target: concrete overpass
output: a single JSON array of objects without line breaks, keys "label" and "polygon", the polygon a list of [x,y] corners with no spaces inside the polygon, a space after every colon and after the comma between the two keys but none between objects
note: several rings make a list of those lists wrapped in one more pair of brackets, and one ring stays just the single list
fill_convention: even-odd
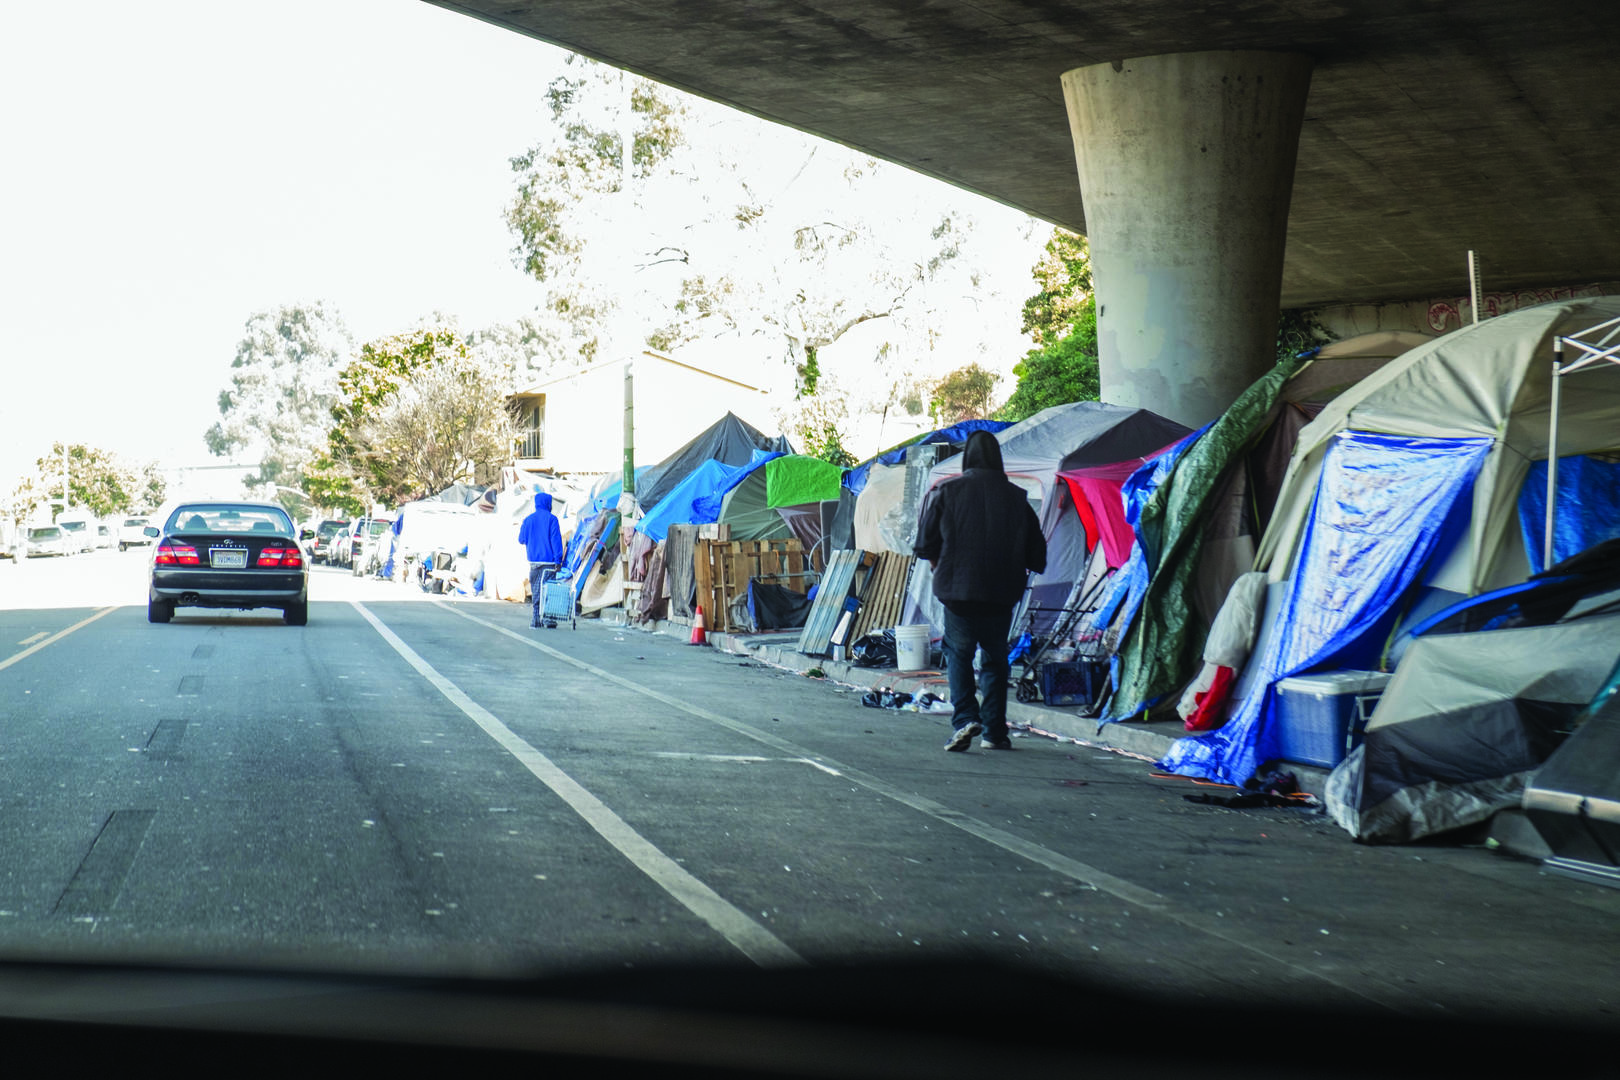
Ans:
[{"label": "concrete overpass", "polygon": [[1564,0],[1529,6],[1504,0],[1254,0],[1241,4],[1194,4],[1165,0],[732,0],[428,0],[916,169],[1090,236],[1097,280],[1105,396],[1196,423],[1211,417],[1268,364],[1277,308],[1453,295],[1466,291],[1466,250],[1479,250],[1490,289],[1526,289],[1620,278],[1620,173],[1611,144],[1620,128],[1620,19],[1611,0]]}]

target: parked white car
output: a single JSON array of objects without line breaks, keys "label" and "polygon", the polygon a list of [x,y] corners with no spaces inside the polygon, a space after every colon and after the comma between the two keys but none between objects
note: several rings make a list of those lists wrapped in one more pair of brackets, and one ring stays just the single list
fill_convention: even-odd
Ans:
[{"label": "parked white car", "polygon": [[78,550],[76,542],[64,529],[57,525],[44,525],[28,528],[23,541],[23,553],[26,558],[71,554]]},{"label": "parked white car", "polygon": [[149,518],[144,516],[131,516],[123,519],[118,531],[117,544],[119,551],[123,551],[132,546],[150,546],[152,539],[144,534],[144,530],[150,522]]},{"label": "parked white car", "polygon": [[71,553],[88,552],[95,546],[95,518],[80,513],[64,514],[58,516],[55,524],[68,539]]}]

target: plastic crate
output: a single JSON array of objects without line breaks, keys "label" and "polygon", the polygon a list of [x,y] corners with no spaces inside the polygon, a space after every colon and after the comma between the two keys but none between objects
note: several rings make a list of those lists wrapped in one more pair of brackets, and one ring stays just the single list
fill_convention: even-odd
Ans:
[{"label": "plastic crate", "polygon": [[1042,701],[1049,706],[1085,706],[1093,704],[1105,683],[1107,668],[1106,661],[1078,659],[1077,660],[1047,662],[1040,665],[1040,684]]},{"label": "plastic crate", "polygon": [[1285,678],[1276,683],[1276,709],[1273,717],[1279,756],[1289,761],[1333,769],[1361,740],[1366,723],[1391,675],[1386,673],[1363,671],[1341,671]]}]

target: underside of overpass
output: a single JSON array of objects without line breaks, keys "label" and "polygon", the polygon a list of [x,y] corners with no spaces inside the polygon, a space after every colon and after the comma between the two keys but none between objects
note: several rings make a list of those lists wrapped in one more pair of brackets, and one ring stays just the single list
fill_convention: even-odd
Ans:
[{"label": "underside of overpass", "polygon": [[[1102,311],[1105,396],[1191,420],[1207,419],[1254,375],[1258,362],[1201,353],[1197,343],[1138,334],[1146,305],[1180,298],[1195,338],[1228,335],[1199,304],[1241,302],[1252,339],[1284,308],[1466,293],[1466,251],[1477,249],[1491,290],[1525,289],[1620,278],[1620,174],[1613,145],[1620,126],[1620,25],[1611,0],[1574,0],[1530,7],[1505,0],[1261,0],[1224,6],[1161,0],[749,0],[428,0],[766,118],[861,149],[1091,236]],[[1213,222],[1191,203],[1216,197],[1233,207],[1257,188],[1284,207],[1271,238],[1257,211],[1235,240],[1225,210]],[[1232,370],[1191,397],[1134,385],[1132,371],[1150,368],[1178,383],[1191,371]],[[1119,163],[1144,165],[1158,178],[1151,204],[1108,202],[1127,183]],[[1159,269],[1188,260],[1208,302],[1154,278]],[[1234,249],[1249,251],[1257,264],[1227,284]],[[1210,188],[1205,146],[1221,153],[1223,180]],[[1126,255],[1148,276],[1126,290]],[[1259,164],[1247,160],[1250,136],[1267,144]]]}]

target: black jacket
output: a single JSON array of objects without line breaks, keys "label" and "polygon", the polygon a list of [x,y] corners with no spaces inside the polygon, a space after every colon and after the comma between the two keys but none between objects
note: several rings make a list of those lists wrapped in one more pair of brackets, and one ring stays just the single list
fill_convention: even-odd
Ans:
[{"label": "black jacket", "polygon": [[913,554],[934,563],[933,593],[943,603],[1014,605],[1023,596],[1027,571],[1044,571],[1046,563],[1046,547],[1039,522],[1023,490],[1006,478],[998,444],[990,433],[974,432],[966,446],[963,474],[940,484],[925,500]]}]

